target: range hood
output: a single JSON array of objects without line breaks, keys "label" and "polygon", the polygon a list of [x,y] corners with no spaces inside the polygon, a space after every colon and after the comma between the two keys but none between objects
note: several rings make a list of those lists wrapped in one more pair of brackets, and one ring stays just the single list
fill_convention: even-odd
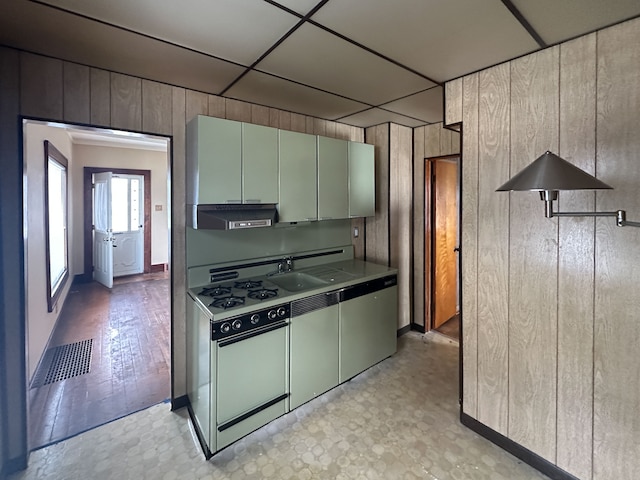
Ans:
[{"label": "range hood", "polygon": [[274,225],[277,219],[277,212],[275,204],[213,204],[209,205],[187,205],[187,226],[197,229],[224,230],[231,230],[264,227],[268,227]]}]

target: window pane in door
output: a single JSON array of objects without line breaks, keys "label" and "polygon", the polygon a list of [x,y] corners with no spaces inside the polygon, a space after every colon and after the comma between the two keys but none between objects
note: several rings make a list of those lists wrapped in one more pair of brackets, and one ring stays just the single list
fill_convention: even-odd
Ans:
[{"label": "window pane in door", "polygon": [[130,231],[138,231],[140,224],[139,199],[139,179],[131,179],[130,182]]},{"label": "window pane in door", "polygon": [[128,211],[128,189],[129,179],[113,177],[111,182],[112,198],[112,224],[113,232],[124,232],[128,231],[129,218]]}]

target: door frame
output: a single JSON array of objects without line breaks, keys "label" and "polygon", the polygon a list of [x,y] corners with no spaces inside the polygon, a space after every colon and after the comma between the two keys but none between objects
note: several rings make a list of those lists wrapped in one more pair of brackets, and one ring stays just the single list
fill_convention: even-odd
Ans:
[{"label": "door frame", "polygon": [[108,171],[118,174],[140,175],[144,177],[144,221],[143,248],[144,252],[143,273],[151,273],[151,170],[128,169],[104,167],[83,167],[83,207],[84,257],[84,272],[81,278],[85,281],[92,281],[93,277],[93,224],[92,220],[93,214],[93,194],[92,196],[93,183],[92,178],[94,173],[100,173]]},{"label": "door frame", "polygon": [[[434,246],[435,220],[434,210],[435,206],[435,191],[433,162],[440,160],[456,160],[458,166],[457,173],[457,208],[458,214],[457,239],[458,249],[460,248],[461,230],[461,203],[462,199],[461,192],[461,154],[452,154],[425,158],[425,246],[425,263],[430,262],[425,267],[425,317],[425,331],[434,330],[435,312],[435,263],[434,258],[435,250]],[[460,249],[457,254],[457,267],[458,271],[456,277],[457,281],[456,294],[461,304],[461,286]],[[459,341],[461,341],[461,330]]]}]

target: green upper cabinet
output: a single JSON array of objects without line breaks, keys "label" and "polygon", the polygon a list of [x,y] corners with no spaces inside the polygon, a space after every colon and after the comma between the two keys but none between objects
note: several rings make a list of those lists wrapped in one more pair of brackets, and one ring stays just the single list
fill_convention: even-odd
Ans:
[{"label": "green upper cabinet", "polygon": [[316,136],[302,133],[280,130],[279,135],[280,146],[279,165],[279,205],[278,210],[280,222],[294,222],[317,219],[317,183],[316,160]]},{"label": "green upper cabinet", "polygon": [[242,203],[278,203],[278,130],[274,128],[252,124],[242,123]]},{"label": "green upper cabinet", "polygon": [[364,217],[375,216],[375,150],[373,145],[356,142],[349,142],[349,154],[348,159],[349,171],[348,180],[349,184],[348,188],[349,194],[349,217]]},{"label": "green upper cabinet", "polygon": [[187,204],[213,204],[242,203],[241,178],[242,169],[241,156],[242,145],[241,140],[242,131],[242,123],[227,120],[204,116],[197,116],[187,126]]},{"label": "green upper cabinet", "polygon": [[348,142],[344,140],[317,136],[317,166],[318,220],[349,218],[349,200],[348,179],[349,175],[348,164]]}]

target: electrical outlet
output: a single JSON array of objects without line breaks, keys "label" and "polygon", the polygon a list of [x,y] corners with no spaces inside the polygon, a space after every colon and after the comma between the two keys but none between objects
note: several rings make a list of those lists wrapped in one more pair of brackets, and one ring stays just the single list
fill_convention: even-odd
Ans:
[{"label": "electrical outlet", "polygon": [[359,229],[358,227],[354,227],[354,238],[358,238],[359,236]]},{"label": "electrical outlet", "polygon": [[155,205],[155,211],[162,211],[163,209],[162,205]]}]

